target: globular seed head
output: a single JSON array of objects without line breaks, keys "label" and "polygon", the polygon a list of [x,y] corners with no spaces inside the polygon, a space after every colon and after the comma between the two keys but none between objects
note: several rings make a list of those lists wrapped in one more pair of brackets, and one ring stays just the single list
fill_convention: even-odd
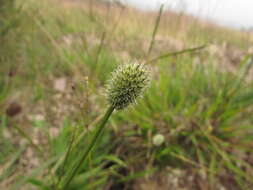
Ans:
[{"label": "globular seed head", "polygon": [[146,88],[147,88],[150,78],[149,74],[147,70],[143,64],[135,63],[130,63],[132,64],[127,64],[121,65],[113,72],[111,78],[108,83],[107,86],[106,93],[108,102],[116,109],[118,110],[123,109],[129,105],[130,104],[136,101],[137,98],[141,96]]}]

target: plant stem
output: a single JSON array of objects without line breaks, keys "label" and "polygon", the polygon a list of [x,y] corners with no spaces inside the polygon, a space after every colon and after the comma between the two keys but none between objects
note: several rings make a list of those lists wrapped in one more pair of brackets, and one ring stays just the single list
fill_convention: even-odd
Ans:
[{"label": "plant stem", "polygon": [[185,49],[173,52],[166,53],[161,55],[157,57],[147,61],[147,63],[149,63],[157,61],[161,59],[167,58],[167,57],[180,55],[186,53],[190,53],[198,51],[207,47],[207,45],[202,45],[197,47]]},{"label": "plant stem", "polygon": [[158,15],[156,19],[155,26],[152,34],[152,38],[150,44],[147,55],[147,59],[148,61],[151,52],[153,48],[155,42],[155,38],[158,28],[158,27],[160,23],[162,13],[163,11],[164,5],[163,3],[160,7]]},{"label": "plant stem", "polygon": [[66,181],[64,185],[63,186],[62,190],[66,190],[68,186],[73,179],[74,177],[78,172],[82,164],[85,160],[92,149],[105,126],[109,118],[114,110],[114,107],[112,106],[110,106],[107,110],[100,123],[91,141],[91,142],[87,148],[83,153],[80,159],[71,171],[69,175],[67,177],[65,181]]},{"label": "plant stem", "polygon": [[64,174],[65,169],[65,165],[66,165],[71,152],[73,147],[74,142],[76,135],[76,130],[75,130],[72,135],[71,140],[69,144],[67,152],[64,157],[64,160],[62,164],[62,168],[61,168],[57,184],[56,186],[58,186],[60,183]]}]

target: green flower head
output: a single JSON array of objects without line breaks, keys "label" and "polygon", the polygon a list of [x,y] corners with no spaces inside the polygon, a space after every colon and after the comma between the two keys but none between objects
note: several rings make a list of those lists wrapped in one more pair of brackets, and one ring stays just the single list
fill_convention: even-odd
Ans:
[{"label": "green flower head", "polygon": [[119,66],[112,74],[111,78],[108,83],[106,91],[107,99],[110,105],[111,105],[116,109],[118,110],[126,108],[128,105],[136,101],[136,99],[142,95],[144,91],[147,87],[150,79],[149,74],[147,70],[143,64],[133,63],[131,64],[124,64]]}]

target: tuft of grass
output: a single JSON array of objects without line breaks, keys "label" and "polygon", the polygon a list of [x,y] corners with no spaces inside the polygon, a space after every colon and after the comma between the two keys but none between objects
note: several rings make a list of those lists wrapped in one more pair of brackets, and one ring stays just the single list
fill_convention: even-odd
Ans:
[{"label": "tuft of grass", "polygon": [[[175,167],[182,167],[185,165],[189,165],[203,169],[210,176],[219,176],[222,169],[226,169],[228,173],[232,173],[233,179],[237,182],[238,186],[246,187],[247,182],[252,184],[252,177],[249,171],[253,169],[251,165],[241,158],[237,157],[236,151],[239,150],[249,151],[252,147],[250,142],[252,139],[250,134],[253,126],[249,116],[251,108],[251,104],[239,104],[240,94],[247,93],[248,89],[253,87],[249,84],[241,83],[244,77],[231,74],[227,72],[220,72],[219,69],[209,65],[195,64],[190,56],[182,56],[177,59],[177,63],[173,64],[170,59],[160,61],[158,73],[155,77],[156,79],[151,86],[143,101],[139,102],[137,108],[128,111],[126,115],[118,113],[115,119],[119,125],[125,124],[130,125],[129,120],[137,125],[140,131],[132,131],[133,135],[141,135],[146,141],[147,151],[151,151],[156,163],[160,167],[171,165]],[[158,149],[150,147],[149,143],[152,137],[158,133],[165,136],[165,144]],[[236,88],[236,93],[230,94],[235,88],[235,81],[240,81],[240,85],[247,85],[239,89]],[[248,69],[249,65],[243,65],[242,70]],[[249,60],[251,65],[251,57]]]}]

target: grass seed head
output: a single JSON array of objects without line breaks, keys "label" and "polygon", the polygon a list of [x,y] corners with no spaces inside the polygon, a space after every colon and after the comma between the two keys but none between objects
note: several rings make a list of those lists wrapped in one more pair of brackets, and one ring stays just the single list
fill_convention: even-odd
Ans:
[{"label": "grass seed head", "polygon": [[150,78],[149,74],[147,70],[143,64],[135,63],[130,63],[132,64],[127,64],[121,65],[113,72],[111,78],[108,83],[106,91],[107,99],[110,105],[111,104],[116,109],[118,110],[126,108],[129,104],[134,103],[137,99],[137,98],[141,96],[146,88],[147,88]]}]

